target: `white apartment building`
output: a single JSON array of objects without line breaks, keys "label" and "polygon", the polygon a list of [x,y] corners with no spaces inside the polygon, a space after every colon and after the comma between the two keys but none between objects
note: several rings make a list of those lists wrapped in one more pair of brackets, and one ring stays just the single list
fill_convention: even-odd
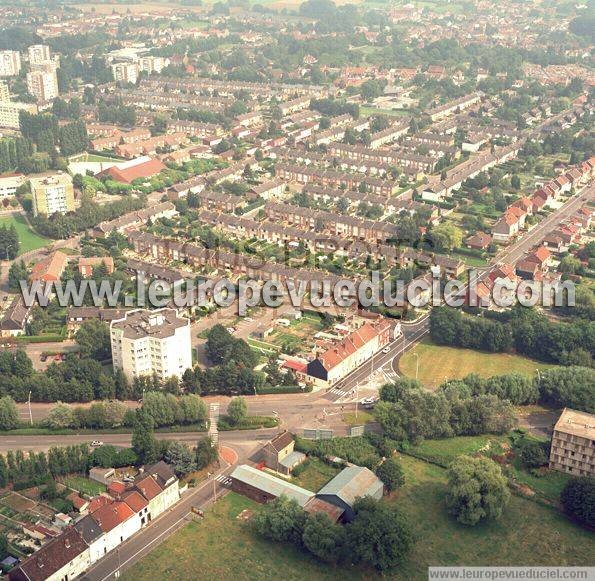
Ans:
[{"label": "white apartment building", "polygon": [[51,60],[50,49],[48,45],[39,44],[28,47],[28,53],[29,61],[31,65],[40,64],[47,62]]},{"label": "white apartment building", "polygon": [[112,72],[115,82],[121,82],[134,84],[137,82],[139,73],[139,65],[136,63],[117,63],[111,65]]},{"label": "white apartment building", "polygon": [[37,70],[27,73],[27,86],[29,93],[37,98],[38,102],[46,102],[54,99],[59,95],[56,69],[48,66],[46,70]]},{"label": "white apartment building", "polygon": [[75,210],[74,198],[73,181],[69,174],[61,172],[50,174],[45,174],[30,178],[30,182],[32,197],[34,216],[40,214],[49,216],[56,213],[65,213]]},{"label": "white apartment building", "polygon": [[173,376],[181,378],[185,370],[192,367],[190,319],[179,317],[175,309],[163,308],[158,310],[139,309],[127,312],[123,318],[110,322],[111,347],[114,370],[121,369],[130,381],[139,376],[155,374],[163,380]]},{"label": "white apartment building", "polygon": [[8,86],[6,82],[4,81],[0,81],[0,102],[5,102],[10,101],[10,94]]},{"label": "white apartment building", "polygon": [[159,73],[170,63],[168,58],[152,56],[148,56],[146,57],[141,57],[139,60],[140,71],[145,71],[149,74],[155,72]]},{"label": "white apartment building", "polygon": [[21,63],[20,54],[18,51],[8,50],[2,50],[0,53],[0,76],[17,76],[21,69]]},{"label": "white apartment building", "polygon": [[38,108],[35,104],[6,101],[2,101],[0,98],[0,127],[2,128],[19,129],[19,112],[23,110],[33,114],[38,112]]}]

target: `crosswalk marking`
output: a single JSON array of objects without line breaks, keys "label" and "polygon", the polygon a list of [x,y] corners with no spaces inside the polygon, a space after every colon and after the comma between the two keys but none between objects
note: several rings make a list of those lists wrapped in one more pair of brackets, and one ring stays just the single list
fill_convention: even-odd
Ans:
[{"label": "crosswalk marking", "polygon": [[232,482],[232,479],[228,476],[224,474],[220,474],[214,479],[218,482],[224,486],[230,486]]}]

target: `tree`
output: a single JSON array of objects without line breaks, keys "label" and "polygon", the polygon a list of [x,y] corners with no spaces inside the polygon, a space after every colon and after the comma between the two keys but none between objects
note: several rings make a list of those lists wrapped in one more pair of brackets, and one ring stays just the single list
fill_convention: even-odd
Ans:
[{"label": "tree", "polygon": [[185,444],[182,442],[171,441],[173,442],[167,442],[167,447],[164,454],[164,461],[171,465],[178,477],[182,477],[192,472],[196,469],[196,458]]},{"label": "tree", "polygon": [[48,427],[52,429],[61,429],[77,427],[78,423],[77,418],[71,405],[59,403],[52,407],[43,423]]},{"label": "tree", "polygon": [[576,274],[581,268],[581,263],[579,259],[571,255],[567,255],[561,259],[558,268],[560,272],[568,274]]},{"label": "tree", "polygon": [[342,551],[345,540],[344,530],[340,525],[334,524],[326,513],[313,513],[308,516],[304,525],[302,540],[305,547],[317,557],[324,561],[329,562],[337,561]]},{"label": "tree", "polygon": [[157,459],[157,442],[154,435],[153,426],[153,419],[142,407],[136,411],[132,434],[132,448],[137,455],[141,463],[146,464],[154,463]]},{"label": "tree", "polygon": [[557,367],[541,372],[536,380],[539,389],[541,402],[557,407],[569,407],[573,409],[590,413],[595,413],[595,392],[592,387],[595,383],[595,369],[583,367],[575,366],[571,367]]},{"label": "tree", "polygon": [[393,491],[403,486],[405,480],[402,467],[399,461],[393,457],[388,458],[377,468],[376,473],[378,477],[383,483],[389,491]]},{"label": "tree", "polygon": [[521,182],[520,177],[516,174],[514,174],[511,178],[510,183],[511,181],[511,188],[516,191],[518,191],[519,190],[521,186]]},{"label": "tree", "polygon": [[216,446],[214,446],[212,440],[208,437],[198,440],[195,452],[196,462],[196,469],[201,470],[214,462],[218,459],[218,451]]},{"label": "tree", "polygon": [[0,430],[10,430],[14,429],[18,426],[19,418],[19,412],[13,399],[9,396],[0,397]]},{"label": "tree", "polygon": [[9,555],[8,548],[9,548],[8,541],[6,534],[2,533],[0,533],[0,559],[4,559],[5,558]]},{"label": "tree", "polygon": [[461,246],[463,238],[463,234],[462,230],[450,222],[443,222],[432,229],[430,236],[435,246],[436,250],[446,252],[451,252],[452,250]]},{"label": "tree", "polygon": [[242,397],[237,397],[231,399],[227,409],[227,413],[234,425],[236,425],[246,418],[247,414],[247,405],[245,399]]},{"label": "tree", "polygon": [[549,444],[537,441],[526,437],[522,437],[514,444],[515,451],[523,465],[528,468],[538,468],[548,463],[548,458]]},{"label": "tree", "polygon": [[448,490],[446,498],[446,503],[450,511],[460,523],[471,526],[475,525],[482,520],[499,518],[510,498],[506,476],[502,475],[500,466],[491,460],[484,457],[459,456],[451,464],[448,471]]},{"label": "tree", "polygon": [[82,357],[86,357],[101,361],[108,359],[111,355],[111,347],[109,326],[98,319],[90,319],[81,325],[75,336],[75,340],[79,347]]},{"label": "tree", "polygon": [[561,494],[560,499],[562,505],[567,513],[582,523],[590,527],[595,527],[595,478],[586,476],[584,477],[575,477],[568,481]]},{"label": "tree", "polygon": [[354,504],[355,518],[346,528],[348,554],[353,562],[366,564],[383,571],[393,568],[402,562],[412,546],[413,542],[413,535],[409,524],[403,515],[399,512],[395,506],[381,503],[372,498],[365,497],[356,500]]},{"label": "tree", "polygon": [[295,499],[291,499],[283,495],[265,505],[254,517],[252,521],[257,532],[263,536],[277,542],[289,542],[297,544],[301,544],[304,530],[305,520],[305,513]]}]

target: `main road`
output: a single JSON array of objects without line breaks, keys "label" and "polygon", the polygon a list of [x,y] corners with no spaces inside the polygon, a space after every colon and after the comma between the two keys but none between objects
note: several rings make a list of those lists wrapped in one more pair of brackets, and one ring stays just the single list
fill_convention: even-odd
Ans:
[{"label": "main road", "polygon": [[[562,223],[573,215],[585,204],[595,199],[595,182],[591,182],[557,209],[547,216],[509,246],[504,249],[495,257],[490,266],[479,270],[479,281],[497,269],[500,264],[514,264],[525,254],[539,243]],[[337,401],[366,381],[375,370],[380,368],[397,358],[429,332],[429,317],[427,315],[412,324],[402,324],[403,335],[390,343],[388,352],[380,352],[340,381],[334,387],[333,392],[329,392],[327,396],[330,401]]]}]

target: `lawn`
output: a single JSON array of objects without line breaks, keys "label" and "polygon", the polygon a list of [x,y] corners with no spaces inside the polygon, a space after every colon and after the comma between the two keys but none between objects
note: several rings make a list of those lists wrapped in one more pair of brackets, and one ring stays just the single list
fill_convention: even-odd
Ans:
[{"label": "lawn", "polygon": [[28,225],[22,215],[12,215],[14,216],[0,218],[0,225],[7,226],[14,225],[19,238],[19,255],[42,247],[48,245],[51,241],[50,239],[40,236],[33,231]]},{"label": "lawn", "polygon": [[90,496],[94,496],[106,491],[106,487],[102,484],[82,476],[72,475],[62,479],[63,484],[64,484],[70,488],[77,490],[81,493],[86,494]]},{"label": "lawn", "polygon": [[[433,565],[504,566],[568,565],[591,566],[595,543],[591,534],[571,523],[555,510],[514,495],[500,521],[469,527],[457,524],[447,513],[444,503],[446,473],[444,469],[410,457],[402,457],[406,485],[387,501],[397,503],[409,518],[416,537],[416,542],[411,554],[402,567],[386,577],[400,581],[427,579],[427,567]],[[231,492],[220,501],[202,522],[190,522],[123,575],[125,581],[175,577],[182,579],[207,579],[268,580],[282,571],[283,579],[296,580],[357,579],[378,577],[374,572],[353,567],[334,567],[320,563],[310,556],[289,545],[271,543],[252,533],[248,525],[235,517],[245,509],[258,510],[259,504]]]},{"label": "lawn", "polygon": [[379,108],[374,106],[362,105],[360,109],[361,114],[365,116],[374,115],[378,115],[382,114],[388,116],[401,117],[409,115],[409,111],[406,109],[395,109]]},{"label": "lawn", "polygon": [[427,579],[426,568],[430,565],[439,566],[456,565],[483,566],[592,565],[595,542],[592,534],[574,525],[557,511],[521,497],[513,496],[500,521],[481,524],[475,527],[467,527],[458,524],[448,516],[444,502],[446,478],[446,470],[409,457],[403,457],[402,462],[405,473],[406,485],[396,495],[394,500],[409,517],[417,536],[417,542],[411,555],[397,579]]},{"label": "lawn", "polygon": [[419,357],[419,373],[418,378],[426,387],[436,388],[447,379],[462,378],[471,373],[476,373],[483,377],[512,373],[534,375],[537,369],[543,370],[553,367],[522,356],[503,353],[490,353],[445,346],[439,346],[426,339],[409,351],[400,359],[399,364],[400,371],[405,375],[412,378],[416,376],[416,353]]},{"label": "lawn", "polygon": [[310,457],[307,466],[298,476],[294,476],[291,481],[294,484],[313,492],[317,492],[335,476],[341,469],[330,465],[315,457]]},{"label": "lawn", "polygon": [[499,454],[503,451],[500,445],[503,442],[508,442],[507,436],[485,435],[478,436],[463,436],[443,439],[431,440],[424,440],[419,444],[410,448],[409,452],[413,455],[446,466],[458,456],[465,454],[473,454],[481,450],[485,450],[489,454]]},{"label": "lawn", "polygon": [[[273,544],[253,534],[246,523],[236,518],[244,509],[257,510],[261,505],[234,493],[228,493],[206,516],[203,522],[191,522],[173,535],[141,561],[123,574],[122,580],[130,581],[175,578],[180,579],[203,579],[268,580],[280,574],[287,580],[336,580],[337,569],[321,564],[312,557],[291,546]],[[351,570],[341,570],[343,579],[361,579],[361,575]]]}]

